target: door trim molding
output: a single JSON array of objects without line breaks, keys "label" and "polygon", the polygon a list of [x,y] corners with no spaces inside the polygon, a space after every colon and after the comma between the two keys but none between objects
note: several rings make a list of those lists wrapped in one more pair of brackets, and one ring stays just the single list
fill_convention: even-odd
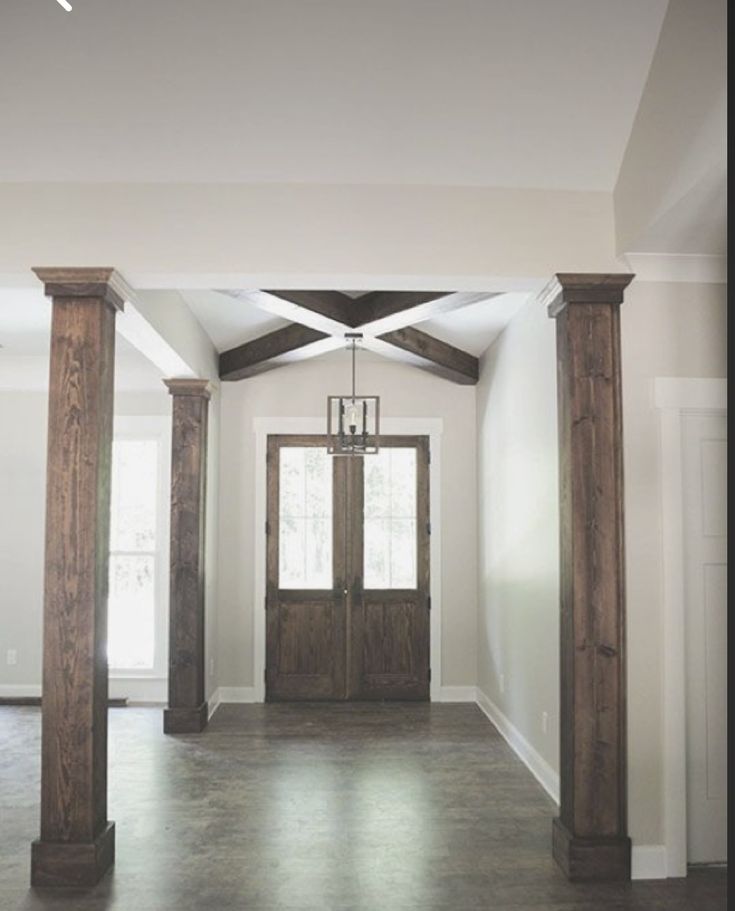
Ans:
[{"label": "door trim molding", "polygon": [[660,420],[660,474],[662,561],[662,614],[664,653],[663,664],[663,724],[664,838],[667,877],[683,877],[687,875],[686,761],[685,681],[685,586],[683,562],[684,539],[682,439],[682,415],[689,413],[727,413],[727,380],[721,379],[656,377],[653,381],[652,396]]},{"label": "door trim molding", "polygon": [[[255,435],[254,572],[253,659],[253,702],[263,702],[265,698],[265,685],[264,676],[266,647],[265,604],[266,586],[265,546],[266,498],[266,467],[267,437],[271,435],[294,434],[323,435],[325,431],[325,418],[306,418],[292,417],[270,418],[257,417],[252,420]],[[432,528],[430,544],[430,588],[431,598],[430,637],[430,655],[432,674],[430,685],[430,701],[441,701],[441,610],[441,438],[443,430],[443,420],[439,418],[386,418],[381,418],[381,432],[386,435],[429,436],[431,459],[429,466],[431,499],[430,505]]]}]

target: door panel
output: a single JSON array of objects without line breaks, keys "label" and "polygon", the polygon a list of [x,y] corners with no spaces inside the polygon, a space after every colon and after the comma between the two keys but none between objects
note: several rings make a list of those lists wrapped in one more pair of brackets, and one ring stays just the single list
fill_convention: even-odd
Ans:
[{"label": "door panel", "polygon": [[277,625],[272,637],[278,642],[278,650],[272,665],[274,672],[267,691],[270,699],[329,699],[340,698],[344,690],[343,671],[340,660],[344,635],[343,611],[339,602],[325,599],[303,597],[298,601],[292,602],[281,600],[273,614]]},{"label": "door panel", "polygon": [[327,437],[268,437],[268,523],[266,700],[429,699],[429,439],[420,437],[393,437],[381,439],[382,454],[359,457],[327,457]]},{"label": "door panel", "polygon": [[344,586],[345,572],[345,466],[326,454],[326,437],[268,437],[268,487],[266,631],[266,701],[332,700],[345,698],[345,657],[346,618]]},{"label": "door panel", "polygon": [[365,516],[353,529],[351,553],[352,580],[350,604],[351,608],[350,697],[356,699],[388,699],[427,700],[429,696],[429,500],[428,439],[392,437],[381,441],[381,453],[355,462],[351,487],[356,513]]}]

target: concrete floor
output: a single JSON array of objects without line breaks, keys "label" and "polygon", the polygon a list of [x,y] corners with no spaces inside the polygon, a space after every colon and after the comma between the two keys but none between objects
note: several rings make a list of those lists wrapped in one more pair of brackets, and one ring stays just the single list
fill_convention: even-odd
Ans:
[{"label": "concrete floor", "polygon": [[75,911],[203,911],[473,911],[477,909],[567,911],[646,909],[653,911],[712,911],[726,908],[726,871],[695,871],[685,880],[592,886],[568,883],[550,860],[552,802],[486,719],[474,705],[376,704],[222,706],[203,735],[164,737],[160,709],[122,708],[110,712],[110,818],[116,820],[117,860],[114,870],[92,891],[31,890],[28,885],[31,840],[38,835],[40,710],[0,707],[0,910],[71,909]]}]

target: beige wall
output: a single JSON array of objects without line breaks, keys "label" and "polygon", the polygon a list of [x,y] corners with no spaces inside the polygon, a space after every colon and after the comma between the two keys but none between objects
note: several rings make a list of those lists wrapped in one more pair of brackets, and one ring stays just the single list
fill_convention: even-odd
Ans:
[{"label": "beige wall", "polygon": [[[0,685],[21,686],[39,686],[41,682],[41,663],[45,494],[46,451],[48,396],[42,392],[16,392],[0,391],[0,426],[14,429],[12,433],[3,434],[0,450],[0,502],[3,508],[0,523],[0,672]],[[17,665],[9,666],[6,662],[7,649],[17,650]]]},{"label": "beige wall", "polygon": [[726,377],[726,298],[724,285],[709,284],[632,282],[621,312],[622,339],[625,478],[626,554],[628,632],[629,827],[634,839],[648,845],[662,842],[662,659],[663,649],[662,608],[662,554],[660,480],[659,417],[653,405],[652,381],[655,376],[686,377]]},{"label": "beige wall", "polygon": [[[478,395],[479,590],[478,684],[545,759],[558,771],[558,499],[556,487],[557,457],[553,322],[532,303],[519,313],[484,357]],[[662,792],[662,540],[661,536],[659,425],[652,397],[653,377],[724,377],[726,373],[726,302],[724,285],[632,282],[621,312],[623,379],[628,645],[629,829],[635,845],[654,845],[663,843]],[[550,711],[550,734],[541,733],[540,712]],[[506,675],[506,693],[499,693],[499,673]]]},{"label": "beige wall", "polygon": [[[558,771],[558,671],[558,501],[555,341],[554,324],[534,298],[515,317],[481,360],[481,379],[477,389],[479,542],[478,625],[478,686],[552,767]],[[542,712],[549,715],[548,732],[542,733]],[[505,691],[501,693],[500,676],[504,677]]]},{"label": "beige wall", "polygon": [[[219,615],[218,683],[229,688],[253,686],[254,514],[255,471],[253,418],[325,417],[326,395],[343,391],[349,380],[349,360],[343,351],[325,357],[279,369],[238,383],[222,383],[221,411]],[[475,388],[456,385],[419,370],[365,354],[358,361],[358,387],[366,393],[381,395],[381,416],[443,419],[441,463],[442,481],[441,497],[442,661],[442,685],[474,685],[476,676],[476,579]]]}]

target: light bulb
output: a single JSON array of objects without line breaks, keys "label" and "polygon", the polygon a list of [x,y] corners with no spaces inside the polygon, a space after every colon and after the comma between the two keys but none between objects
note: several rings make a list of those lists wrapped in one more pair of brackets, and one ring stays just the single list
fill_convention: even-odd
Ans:
[{"label": "light bulb", "polygon": [[347,421],[349,429],[352,434],[356,433],[358,422],[358,408],[357,403],[353,400],[351,404],[348,406],[347,413]]}]

